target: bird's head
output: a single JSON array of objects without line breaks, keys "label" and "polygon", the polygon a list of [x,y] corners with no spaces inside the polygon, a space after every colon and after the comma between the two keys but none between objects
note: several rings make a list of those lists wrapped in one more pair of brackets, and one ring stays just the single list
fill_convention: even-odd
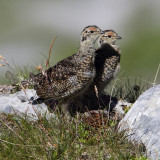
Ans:
[{"label": "bird's head", "polygon": [[112,45],[114,45],[116,41],[122,39],[115,31],[111,30],[105,30],[104,33],[105,34],[103,34],[99,37],[98,41],[99,45],[98,43],[99,46],[103,44],[104,43],[108,43]]},{"label": "bird's head", "polygon": [[91,25],[86,27],[85,27],[82,32],[81,35],[81,44],[88,42],[89,43],[93,43],[94,45],[94,43],[101,34],[105,32],[101,31],[101,29],[95,25]]}]

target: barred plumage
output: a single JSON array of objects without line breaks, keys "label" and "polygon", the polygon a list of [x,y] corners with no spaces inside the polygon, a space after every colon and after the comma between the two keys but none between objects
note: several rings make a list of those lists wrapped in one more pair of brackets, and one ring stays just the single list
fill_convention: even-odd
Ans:
[{"label": "barred plumage", "polygon": [[[102,106],[106,105],[106,102],[103,100],[108,98],[103,92],[105,88],[114,77],[118,71],[120,62],[120,52],[119,48],[115,43],[117,39],[121,39],[121,38],[117,33],[112,30],[106,30],[104,34],[101,35],[97,41],[98,45],[98,48],[95,52],[96,56],[95,57],[95,61],[94,63],[96,71],[96,74],[93,81],[88,89],[81,99],[78,100],[70,104],[70,108],[74,108],[76,103],[77,104],[79,105],[78,107],[83,110],[87,110],[85,108],[91,109],[95,109],[99,107],[101,104]],[[98,92],[98,98],[95,92],[95,85]]]},{"label": "barred plumage", "polygon": [[96,75],[92,84],[93,86],[96,85],[98,89],[98,92],[101,93],[110,81],[116,74],[118,70],[120,61],[120,51],[117,45],[115,45],[116,40],[121,38],[117,33],[112,30],[106,30],[105,33],[100,36],[98,40],[98,44],[100,47],[96,50],[95,54],[96,53],[95,61]]}]

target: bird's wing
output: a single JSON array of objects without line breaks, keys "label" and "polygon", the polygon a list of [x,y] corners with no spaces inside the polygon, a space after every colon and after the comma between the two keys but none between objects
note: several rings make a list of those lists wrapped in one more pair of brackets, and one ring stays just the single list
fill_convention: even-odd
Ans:
[{"label": "bird's wing", "polygon": [[46,76],[42,77],[44,78],[40,80],[38,85],[35,86],[38,96],[46,98],[60,99],[71,96],[81,90],[85,85],[85,83],[82,83],[80,76],[80,72],[77,70],[80,69],[79,63],[77,63],[78,59],[76,57],[76,53],[75,55],[68,57],[63,60],[59,62],[54,66],[45,71]]}]

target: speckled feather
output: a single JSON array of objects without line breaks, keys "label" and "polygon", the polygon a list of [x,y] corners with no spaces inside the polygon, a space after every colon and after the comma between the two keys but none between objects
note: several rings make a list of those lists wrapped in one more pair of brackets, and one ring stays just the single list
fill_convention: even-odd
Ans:
[{"label": "speckled feather", "polygon": [[41,78],[34,79],[37,84],[36,83],[35,87],[38,96],[43,98],[52,99],[65,100],[74,95],[74,96],[85,88],[92,82],[94,77],[95,73],[93,73],[93,64],[90,62],[94,61],[92,59],[92,54],[87,54],[83,57],[79,57],[79,53],[77,53],[72,56],[68,57],[65,59],[59,62],[54,66],[45,71],[44,75],[41,74]]},{"label": "speckled feather", "polygon": [[96,75],[92,84],[92,85],[96,85],[96,88],[97,86],[99,92],[103,91],[106,86],[114,76],[116,73],[119,67],[120,59],[120,55],[118,51],[113,48],[110,44],[106,43],[105,44],[101,44],[103,45],[96,51],[95,65],[96,71]]},{"label": "speckled feather", "polygon": [[[78,107],[82,109],[80,110],[85,110],[85,108],[89,108],[98,109],[99,106],[100,108],[100,104],[103,105],[107,104],[105,103],[106,99],[103,97],[106,97],[103,92],[105,88],[109,83],[115,76],[118,71],[120,63],[120,51],[118,46],[114,44],[117,39],[121,39],[121,37],[116,34],[113,30],[107,30],[105,34],[101,35],[98,40],[98,46],[99,48],[95,51],[96,57],[95,55],[95,60],[94,65],[96,70],[96,74],[93,81],[88,89],[81,99],[76,101],[75,102],[70,104],[70,108],[75,108],[75,105],[78,104]],[[98,92],[98,97],[97,99],[97,95],[95,91],[95,85]],[[113,33],[113,37],[108,37],[105,35],[112,35]],[[107,106],[102,106],[105,107]]]}]

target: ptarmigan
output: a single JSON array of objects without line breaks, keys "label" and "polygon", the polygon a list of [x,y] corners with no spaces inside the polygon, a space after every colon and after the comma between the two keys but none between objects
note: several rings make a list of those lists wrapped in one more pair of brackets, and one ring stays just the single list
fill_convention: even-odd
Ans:
[{"label": "ptarmigan", "polygon": [[[96,56],[95,57],[95,62],[94,62],[96,73],[93,81],[88,89],[83,96],[70,104],[70,109],[71,107],[74,111],[74,108],[78,107],[78,110],[86,111],[86,109],[96,109],[100,106],[106,107],[105,106],[109,103],[107,102],[110,98],[104,94],[103,93],[104,89],[115,76],[118,71],[120,63],[120,52],[119,47],[115,44],[116,40],[121,39],[121,38],[117,33],[112,30],[104,30],[105,33],[100,36],[97,41],[98,47],[98,48],[95,52]],[[96,94],[95,89],[98,92],[96,96]]]},{"label": "ptarmigan", "polygon": [[115,31],[111,30],[104,30],[105,33],[100,36],[98,40],[98,46],[101,46],[96,50],[95,54],[96,52],[95,62],[94,62],[96,70],[96,75],[92,84],[92,85],[96,85],[97,88],[99,93],[101,93],[110,81],[110,80],[114,78],[118,71],[120,67],[120,57],[121,51],[120,51],[118,46],[116,45],[115,44],[116,40],[122,39],[121,38]]},{"label": "ptarmigan", "polygon": [[31,79],[27,81],[22,81],[22,85],[24,85],[29,82],[31,86],[32,85],[33,85],[39,97],[38,102],[43,102],[51,99],[54,104],[54,106],[59,105],[62,109],[62,111],[66,114],[68,114],[68,103],[78,96],[82,95],[86,91],[93,81],[95,74],[94,60],[95,58],[95,50],[94,48],[95,42],[102,33],[102,32],[96,25],[89,26],[85,27],[81,34],[80,44],[80,48],[78,52],[78,53],[64,59],[59,62],[54,66],[50,68],[43,73],[44,74],[40,73],[36,75]]}]

